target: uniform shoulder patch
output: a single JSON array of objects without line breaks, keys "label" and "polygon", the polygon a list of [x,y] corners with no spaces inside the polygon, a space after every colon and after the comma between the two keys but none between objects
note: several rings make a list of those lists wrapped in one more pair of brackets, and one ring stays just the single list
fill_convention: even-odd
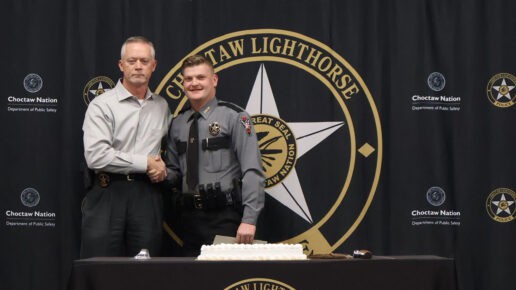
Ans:
[{"label": "uniform shoulder patch", "polygon": [[228,107],[239,113],[243,112],[244,110],[244,109],[237,105],[233,103],[225,101],[218,101],[218,105]]},{"label": "uniform shoulder patch", "polygon": [[240,122],[244,128],[247,135],[250,136],[252,131],[251,130],[251,123],[250,119],[246,116],[241,116]]}]

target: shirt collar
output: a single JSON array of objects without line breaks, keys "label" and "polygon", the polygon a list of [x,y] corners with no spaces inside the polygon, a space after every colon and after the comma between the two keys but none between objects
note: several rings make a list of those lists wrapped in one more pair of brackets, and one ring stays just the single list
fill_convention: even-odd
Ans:
[{"label": "shirt collar", "polygon": [[[200,113],[202,118],[207,119],[211,113],[218,104],[218,101],[216,97],[215,97],[212,99],[200,109],[199,113]],[[192,109],[190,109],[189,113],[188,120],[190,120],[192,116],[195,111]]]},{"label": "shirt collar", "polygon": [[[134,97],[123,85],[121,79],[119,79],[114,89],[116,90],[118,96],[118,100],[120,101],[125,100],[129,98],[133,98]],[[148,88],[145,96],[145,100],[148,100],[152,98],[154,96],[153,95]]]}]

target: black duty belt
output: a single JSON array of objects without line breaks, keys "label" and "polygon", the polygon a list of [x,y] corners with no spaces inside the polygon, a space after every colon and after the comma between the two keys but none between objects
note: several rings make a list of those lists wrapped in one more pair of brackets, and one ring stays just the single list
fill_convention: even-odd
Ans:
[{"label": "black duty belt", "polygon": [[215,195],[204,195],[197,193],[185,193],[181,194],[180,204],[181,208],[190,210],[194,209],[203,210],[208,210],[219,209],[231,206],[235,206],[235,198],[232,192],[221,192]]},{"label": "black duty belt", "polygon": [[96,179],[99,183],[100,186],[105,188],[109,186],[111,182],[116,181],[125,181],[129,182],[138,181],[150,181],[150,180],[146,174],[118,174],[112,173],[102,172],[96,174]]}]

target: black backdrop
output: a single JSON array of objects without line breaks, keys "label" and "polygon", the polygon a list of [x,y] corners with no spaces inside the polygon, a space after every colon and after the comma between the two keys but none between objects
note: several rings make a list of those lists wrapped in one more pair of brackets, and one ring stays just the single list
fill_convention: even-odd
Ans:
[{"label": "black backdrop", "polygon": [[[1,289],[65,289],[72,261],[78,257],[80,226],[80,205],[84,194],[81,171],[82,149],[82,120],[89,99],[121,75],[117,68],[121,43],[130,35],[144,35],[156,44],[158,66],[150,86],[168,99],[173,112],[184,104],[174,97],[174,81],[178,63],[191,52],[212,53],[220,78],[219,97],[264,114],[275,115],[269,110],[247,105],[255,79],[265,70],[272,90],[277,110],[276,119],[286,122],[297,139],[297,155],[306,147],[282,182],[268,188],[266,207],[258,228],[260,236],[272,242],[302,242],[307,252],[332,251],[348,253],[362,247],[380,255],[409,254],[432,254],[455,258],[460,289],[504,289],[513,287],[515,248],[516,161],[514,153],[516,113],[515,100],[516,2],[508,0],[444,1],[403,0],[235,1],[178,0],[172,1],[64,1],[13,0],[4,2],[0,14],[2,67],[0,71],[2,179],[0,187],[0,209]],[[177,242],[173,221],[166,221],[166,254],[174,255]],[[241,55],[233,55],[231,40],[246,44]],[[348,100],[342,92],[356,84],[356,91]],[[321,126],[309,131],[307,122]],[[318,141],[304,142],[311,135]],[[295,42],[295,53],[287,49]]]}]

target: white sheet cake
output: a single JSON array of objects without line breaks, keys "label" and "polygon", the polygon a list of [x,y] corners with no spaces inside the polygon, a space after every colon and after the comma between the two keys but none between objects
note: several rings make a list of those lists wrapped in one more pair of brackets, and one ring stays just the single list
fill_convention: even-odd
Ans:
[{"label": "white sheet cake", "polygon": [[302,245],[298,244],[218,244],[216,245],[203,245],[201,248],[201,254],[196,258],[199,260],[304,260],[308,258],[303,252]]}]

